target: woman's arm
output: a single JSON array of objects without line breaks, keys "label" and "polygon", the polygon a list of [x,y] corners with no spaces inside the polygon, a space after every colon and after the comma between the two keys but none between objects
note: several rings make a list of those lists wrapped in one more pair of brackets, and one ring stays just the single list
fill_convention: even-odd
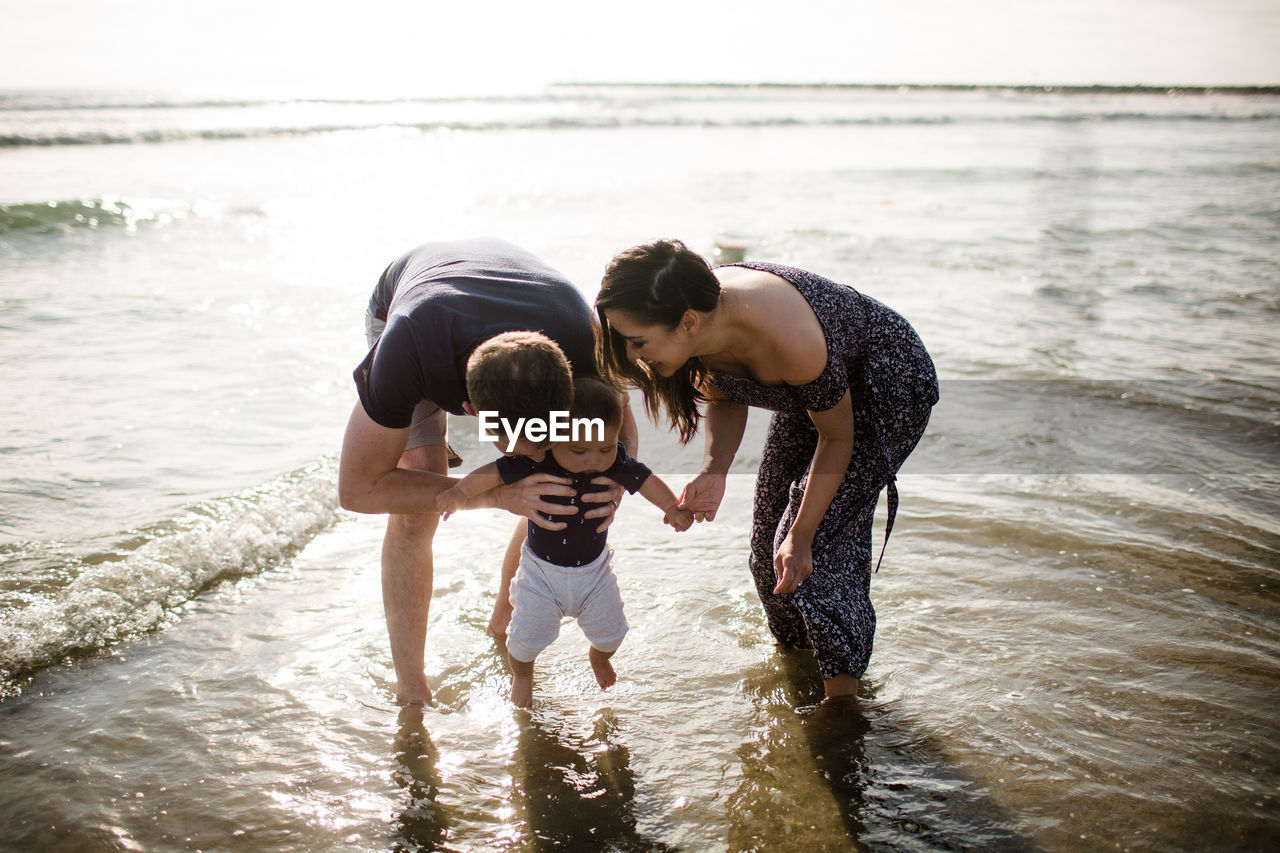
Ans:
[{"label": "woman's arm", "polygon": [[697,476],[685,486],[680,499],[680,507],[692,511],[696,521],[710,521],[714,519],[725,490],[726,477],[743,437],[748,415],[748,406],[727,400],[708,386],[703,389],[708,401],[704,421],[704,455],[701,468]]},{"label": "woman's arm", "polygon": [[854,419],[850,392],[846,392],[834,408],[825,411],[808,413],[819,433],[818,443],[810,467],[807,483],[795,521],[775,557],[775,569],[778,579],[774,594],[791,592],[812,573],[812,543],[817,530],[839,488],[849,464],[854,445]]}]

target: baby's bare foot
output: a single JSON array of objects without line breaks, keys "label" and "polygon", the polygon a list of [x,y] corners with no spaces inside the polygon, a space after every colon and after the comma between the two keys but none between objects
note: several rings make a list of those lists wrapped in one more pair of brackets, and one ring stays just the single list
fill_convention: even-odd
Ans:
[{"label": "baby's bare foot", "polygon": [[616,683],[616,674],[610,660],[611,655],[599,651],[592,647],[589,652],[589,659],[598,684],[601,689],[607,689]]},{"label": "baby's bare foot", "polygon": [[529,676],[523,676],[513,675],[511,685],[510,699],[515,706],[521,708],[532,708],[533,677]]}]

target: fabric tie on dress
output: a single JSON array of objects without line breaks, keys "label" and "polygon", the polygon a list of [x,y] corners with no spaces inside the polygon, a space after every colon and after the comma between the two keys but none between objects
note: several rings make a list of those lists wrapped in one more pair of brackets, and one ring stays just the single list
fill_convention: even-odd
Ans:
[{"label": "fabric tie on dress", "polygon": [[874,572],[878,572],[893,526],[899,501],[898,492],[896,486],[896,475],[891,475],[887,485],[887,503],[888,515],[886,525],[885,536],[881,551]]}]

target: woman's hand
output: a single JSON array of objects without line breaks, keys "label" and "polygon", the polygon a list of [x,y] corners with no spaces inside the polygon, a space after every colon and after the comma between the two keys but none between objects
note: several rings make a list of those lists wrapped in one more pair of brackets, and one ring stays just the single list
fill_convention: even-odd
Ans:
[{"label": "woman's hand", "polygon": [[680,497],[679,506],[692,512],[695,521],[713,521],[723,497],[727,479],[726,475],[703,472],[684,487]]},{"label": "woman's hand", "polygon": [[514,483],[501,486],[495,490],[497,506],[509,512],[525,517],[540,527],[550,530],[560,530],[567,526],[565,522],[548,520],[539,513],[553,515],[574,515],[578,511],[576,507],[547,501],[542,498],[548,495],[571,496],[576,492],[567,479],[540,472],[524,478]]},{"label": "woman's hand", "polygon": [[773,590],[774,595],[793,592],[806,579],[813,573],[813,566],[811,542],[789,532],[774,558],[775,573],[778,580]]},{"label": "woman's hand", "polygon": [[690,510],[682,508],[677,504],[667,509],[664,513],[664,524],[670,525],[678,532],[683,532],[689,529],[693,523],[693,514]]},{"label": "woman's hand", "polygon": [[854,426],[851,393],[846,390],[841,400],[833,408],[820,412],[810,412],[809,416],[818,431],[818,440],[801,500],[787,535],[774,558],[775,573],[778,580],[773,592],[779,594],[794,592],[813,572],[812,544],[822,521],[836,496],[849,465],[854,443]]},{"label": "woman's hand", "polygon": [[602,523],[598,526],[596,532],[603,533],[612,523],[624,492],[623,487],[607,477],[598,477],[591,481],[593,485],[608,487],[601,491],[594,491],[585,493],[582,498],[584,503],[601,504],[584,512],[584,518],[593,519],[603,519]]}]

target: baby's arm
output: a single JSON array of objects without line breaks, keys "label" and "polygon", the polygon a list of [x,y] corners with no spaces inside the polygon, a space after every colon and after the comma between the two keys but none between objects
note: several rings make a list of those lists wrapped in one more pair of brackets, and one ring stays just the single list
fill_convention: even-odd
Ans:
[{"label": "baby's arm", "polygon": [[669,524],[678,531],[682,532],[688,529],[693,523],[693,514],[690,510],[680,508],[678,499],[667,484],[656,475],[651,473],[645,480],[638,490],[639,494],[651,503],[664,511],[664,523]]},{"label": "baby's arm", "polygon": [[495,461],[474,470],[456,482],[453,486],[440,492],[436,499],[436,512],[450,514],[466,506],[473,498],[504,484]]}]

